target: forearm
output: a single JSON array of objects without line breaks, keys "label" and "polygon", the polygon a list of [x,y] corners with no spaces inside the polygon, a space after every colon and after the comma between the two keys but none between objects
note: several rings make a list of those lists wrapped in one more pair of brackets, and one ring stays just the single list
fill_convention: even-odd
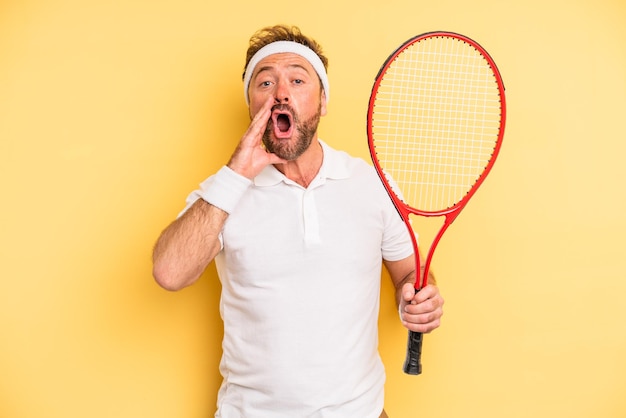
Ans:
[{"label": "forearm", "polygon": [[167,290],[178,290],[190,285],[197,280],[220,250],[219,234],[228,215],[227,213],[199,198],[188,211],[166,228],[158,239],[153,252],[153,274],[158,284]]},{"label": "forearm", "polygon": [[287,162],[262,148],[262,137],[271,114],[273,99],[268,97],[267,103],[257,112],[227,165],[223,167],[203,185],[197,193],[200,198],[178,219],[165,229],[157,241],[153,253],[153,274],[157,282],[163,287],[170,290],[177,290],[190,285],[196,281],[220,250],[219,235],[228,216],[252,184],[252,179],[256,176],[268,165]]},{"label": "forearm", "polygon": [[251,180],[224,166],[217,173],[202,183],[201,188],[194,193],[197,200],[185,213],[165,229],[158,240],[153,252],[153,274],[158,283],[163,287],[170,290],[177,290],[190,285],[196,281],[221,249],[219,237],[229,213],[233,211],[252,183]]}]

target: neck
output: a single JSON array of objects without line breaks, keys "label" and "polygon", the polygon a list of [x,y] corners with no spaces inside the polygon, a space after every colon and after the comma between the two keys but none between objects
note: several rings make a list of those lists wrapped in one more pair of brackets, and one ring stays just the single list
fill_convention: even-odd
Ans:
[{"label": "neck", "polygon": [[322,147],[318,140],[314,139],[309,148],[299,157],[296,160],[290,161],[284,164],[276,164],[275,167],[288,178],[305,188],[307,188],[318,173],[323,161],[323,152]]}]

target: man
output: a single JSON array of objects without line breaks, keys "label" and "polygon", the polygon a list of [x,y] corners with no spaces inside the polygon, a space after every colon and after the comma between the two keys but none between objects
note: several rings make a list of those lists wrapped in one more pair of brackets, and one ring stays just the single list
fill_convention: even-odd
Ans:
[{"label": "man", "polygon": [[318,122],[326,114],[329,92],[326,60],[319,45],[294,27],[276,26],[259,30],[250,40],[244,75],[244,91],[252,121],[226,166],[208,179],[188,199],[182,215],[163,231],[154,249],[154,276],[161,286],[172,291],[194,284],[214,257],[222,286],[220,310],[224,325],[223,356],[219,367],[224,379],[218,395],[217,417],[312,417],[369,418],[386,417],[383,408],[384,369],[377,351],[377,324],[381,270],[383,261],[397,290],[397,301],[403,326],[415,331],[429,332],[439,326],[444,301],[433,282],[416,294],[413,289],[416,273],[409,235],[371,165],[333,149],[316,137]]}]

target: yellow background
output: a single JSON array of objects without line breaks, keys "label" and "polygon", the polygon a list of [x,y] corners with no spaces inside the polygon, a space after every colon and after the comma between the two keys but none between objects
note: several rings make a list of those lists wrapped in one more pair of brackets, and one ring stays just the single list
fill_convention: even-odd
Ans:
[{"label": "yellow background", "polygon": [[248,36],[259,27],[276,23],[295,23],[322,43],[329,57],[332,92],[328,116],[322,119],[321,137],[332,145],[368,159],[365,129],[366,106],[373,79],[386,56],[408,37],[431,30],[454,30],[478,40],[497,61],[507,87],[508,117],[504,147],[491,175],[443,239],[433,264],[447,303],[442,328],[425,338],[424,375],[412,378],[401,373],[406,333],[397,321],[389,285],[385,282],[381,320],[381,350],[388,372],[386,407],[391,417],[626,417],[626,259],[624,240],[626,233],[626,127],[626,6],[622,0],[428,1],[295,2],[148,0],[111,1],[53,0],[3,0],[0,9],[0,416],[10,418],[162,418],[198,418],[212,415],[219,381],[217,369],[222,330],[217,307],[219,286],[212,266],[196,286],[175,294],[159,289],[151,277],[150,250],[161,229],[179,213],[188,192],[225,162],[248,124],[240,78]]}]

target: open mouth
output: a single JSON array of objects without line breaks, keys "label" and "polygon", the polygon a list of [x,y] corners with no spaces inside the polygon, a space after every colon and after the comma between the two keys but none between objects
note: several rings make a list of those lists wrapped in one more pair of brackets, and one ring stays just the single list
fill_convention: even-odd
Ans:
[{"label": "open mouth", "polygon": [[280,131],[281,132],[287,132],[289,129],[291,125],[289,118],[289,116],[285,114],[278,114],[276,118],[276,126]]},{"label": "open mouth", "polygon": [[292,128],[292,117],[290,113],[284,110],[276,109],[272,114],[272,119],[274,130],[274,135],[278,138],[287,138],[291,136]]}]

